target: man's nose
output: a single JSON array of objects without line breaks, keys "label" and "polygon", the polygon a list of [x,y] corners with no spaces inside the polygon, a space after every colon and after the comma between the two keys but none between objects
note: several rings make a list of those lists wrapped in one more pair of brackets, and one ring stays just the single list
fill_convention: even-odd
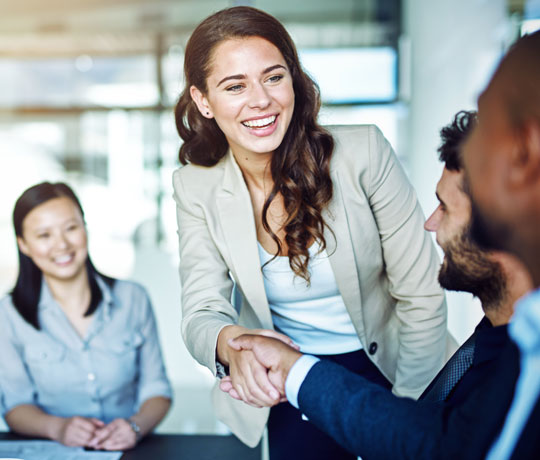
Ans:
[{"label": "man's nose", "polygon": [[442,212],[439,205],[437,208],[424,223],[424,229],[427,231],[431,232],[435,232],[438,230],[440,223]]}]

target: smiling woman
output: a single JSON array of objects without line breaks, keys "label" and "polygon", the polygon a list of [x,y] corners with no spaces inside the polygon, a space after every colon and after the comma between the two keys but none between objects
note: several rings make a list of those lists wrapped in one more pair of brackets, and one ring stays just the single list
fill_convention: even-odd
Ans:
[{"label": "smiling woman", "polygon": [[[283,57],[277,48],[268,41],[259,37],[247,37],[247,38],[227,40],[219,44],[214,51],[213,68],[208,77],[208,89],[205,95],[195,86],[191,86],[190,94],[202,115],[210,119],[213,118],[226,137],[227,143],[241,162],[268,162],[269,157],[279,147],[290,123],[294,107],[294,94],[291,74]],[[230,75],[230,69],[244,69],[242,74]]]},{"label": "smiling woman", "polygon": [[171,389],[164,370],[152,308],[144,288],[134,283],[112,279],[100,274],[94,267],[87,252],[87,236],[82,207],[74,193],[65,183],[41,183],[26,190],[17,201],[13,213],[13,220],[19,251],[19,274],[13,292],[0,301],[0,348],[2,352],[0,363],[0,409],[11,430],[30,436],[50,438],[71,446],[82,446],[110,450],[123,450],[133,447],[141,436],[151,431],[162,419],[170,408]]},{"label": "smiling woman", "polygon": [[175,110],[177,129],[183,141],[178,159],[185,165],[174,173],[180,252],[184,341],[195,358],[222,379],[213,399],[219,416],[247,445],[257,445],[268,421],[270,459],[351,459],[356,458],[315,427],[303,421],[300,414],[271,383],[265,368],[249,350],[233,350],[227,341],[244,333],[267,335],[299,348],[304,352],[324,356],[401,395],[417,397],[442,364],[446,330],[446,311],[437,277],[438,262],[431,239],[422,228],[423,218],[413,190],[387,141],[375,126],[321,127],[317,121],[320,105],[319,89],[301,67],[294,43],[279,21],[258,9],[236,6],[217,13],[204,20],[194,31],[185,50],[184,68],[186,87]]},{"label": "smiling woman", "polygon": [[23,222],[22,236],[17,237],[19,247],[22,253],[34,261],[37,267],[44,273],[46,278],[62,280],[79,278],[85,269],[85,261],[87,257],[87,237],[82,214],[73,201],[66,197],[59,197],[43,203],[40,207],[29,212]]}]

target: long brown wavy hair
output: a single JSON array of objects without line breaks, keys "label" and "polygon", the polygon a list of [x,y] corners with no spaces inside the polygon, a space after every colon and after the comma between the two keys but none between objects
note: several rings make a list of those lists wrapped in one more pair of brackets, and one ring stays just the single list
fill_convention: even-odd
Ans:
[{"label": "long brown wavy hair", "polygon": [[318,86],[302,69],[294,43],[283,25],[271,15],[252,7],[234,7],[217,12],[200,23],[191,36],[186,47],[184,65],[185,87],[175,108],[176,127],[183,142],[178,157],[182,164],[192,163],[209,167],[214,165],[226,155],[229,147],[224,134],[214,120],[203,117],[190,96],[190,87],[195,85],[203,94],[207,93],[207,79],[211,70],[213,51],[223,41],[234,38],[261,37],[273,44],[281,52],[292,76],[295,104],[290,124],[282,142],[273,154],[270,167],[274,185],[263,207],[262,216],[263,227],[271,236],[278,246],[277,257],[283,250],[278,236],[271,230],[267,220],[267,213],[270,203],[278,194],[282,195],[287,216],[284,226],[290,266],[294,273],[309,282],[310,276],[308,269],[310,242],[318,241],[322,250],[327,247],[323,232],[326,225],[321,213],[333,196],[333,186],[330,175],[330,161],[334,147],[334,141],[331,135],[316,122],[320,106],[320,95]]}]

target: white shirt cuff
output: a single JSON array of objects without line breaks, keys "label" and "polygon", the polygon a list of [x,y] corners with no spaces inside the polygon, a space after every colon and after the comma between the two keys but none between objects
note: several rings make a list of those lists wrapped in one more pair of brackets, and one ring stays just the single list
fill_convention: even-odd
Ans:
[{"label": "white shirt cuff", "polygon": [[289,403],[298,409],[298,394],[301,386],[310,369],[320,360],[316,357],[311,355],[304,355],[299,359],[297,360],[290,370],[285,383],[285,392]]}]

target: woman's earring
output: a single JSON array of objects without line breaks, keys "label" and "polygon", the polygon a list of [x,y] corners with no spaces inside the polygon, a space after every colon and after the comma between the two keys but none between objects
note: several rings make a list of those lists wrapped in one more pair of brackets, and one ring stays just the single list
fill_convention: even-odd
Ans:
[{"label": "woman's earring", "polygon": [[208,115],[209,117],[210,113],[209,110],[208,112],[207,110],[206,115]]}]

